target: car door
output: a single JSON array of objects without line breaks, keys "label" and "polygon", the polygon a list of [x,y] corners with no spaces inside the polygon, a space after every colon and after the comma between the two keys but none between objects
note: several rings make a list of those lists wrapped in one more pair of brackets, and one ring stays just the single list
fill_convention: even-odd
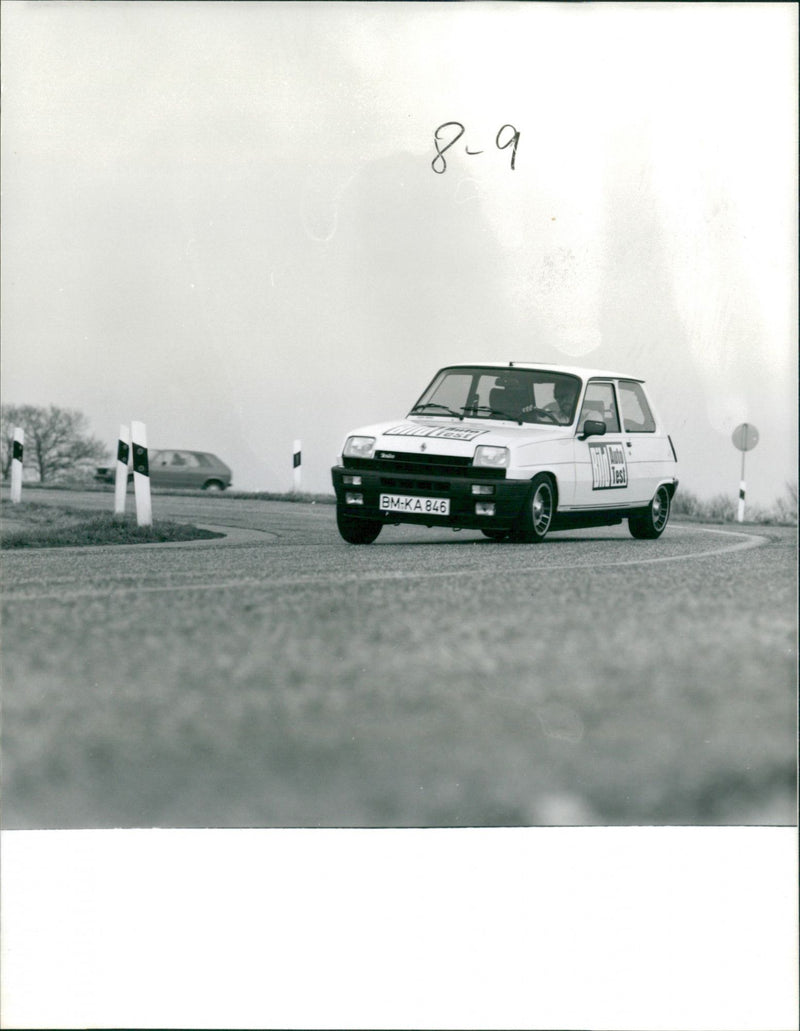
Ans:
[{"label": "car door", "polygon": [[149,461],[149,469],[152,486],[174,486],[171,479],[171,465],[173,452],[160,450],[151,454]]},{"label": "car door", "polygon": [[202,456],[190,451],[181,451],[176,453],[182,461],[181,468],[181,474],[184,486],[188,489],[197,489],[202,488],[206,480],[207,473],[201,461]]},{"label": "car door", "polygon": [[177,450],[172,452],[169,467],[170,486],[181,489],[192,489],[202,486],[203,474],[195,455],[189,451]]},{"label": "car door", "polygon": [[629,475],[636,502],[647,503],[652,499],[659,484],[674,475],[674,453],[670,441],[657,422],[647,398],[643,384],[638,381],[620,379],[617,386],[628,460]]},{"label": "car door", "polygon": [[174,450],[174,451],[160,451],[151,467],[151,478],[153,485],[181,489],[189,489],[196,485],[198,477],[198,464],[191,452]]},{"label": "car door", "polygon": [[[614,382],[603,380],[590,380],[587,385],[578,422],[575,441],[575,486],[574,509],[596,509],[625,507],[631,504],[635,495],[630,478],[627,440],[621,425]],[[584,425],[588,418],[602,422],[606,428],[605,434],[593,435],[581,441]]]}]

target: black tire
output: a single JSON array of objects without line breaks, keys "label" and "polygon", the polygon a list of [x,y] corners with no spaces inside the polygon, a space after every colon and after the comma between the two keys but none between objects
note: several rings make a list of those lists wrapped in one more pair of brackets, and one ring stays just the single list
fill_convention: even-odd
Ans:
[{"label": "black tire", "polygon": [[532,481],[530,491],[512,534],[513,541],[528,543],[537,543],[543,540],[550,528],[556,509],[556,499],[554,483],[548,474],[538,474]]},{"label": "black tire", "polygon": [[337,507],[337,527],[342,538],[349,544],[370,544],[374,542],[380,533],[383,524],[378,521],[357,519],[347,515]]},{"label": "black tire", "polygon": [[215,492],[219,492],[224,491],[225,485],[221,481],[217,480],[210,480],[203,484],[203,489],[207,491]]},{"label": "black tire", "polygon": [[670,491],[665,485],[661,485],[657,490],[649,506],[639,514],[628,518],[629,531],[634,538],[641,539],[656,539],[660,537],[666,527],[669,518],[671,503]]},{"label": "black tire", "polygon": [[482,529],[481,532],[484,536],[494,541],[501,541],[506,539],[509,535],[508,531],[504,530]]}]

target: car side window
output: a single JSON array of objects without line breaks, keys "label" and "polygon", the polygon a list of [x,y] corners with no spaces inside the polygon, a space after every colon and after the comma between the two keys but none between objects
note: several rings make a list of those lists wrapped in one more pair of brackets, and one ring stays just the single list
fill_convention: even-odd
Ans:
[{"label": "car side window", "polygon": [[590,382],[587,386],[578,426],[582,426],[587,419],[591,419],[604,422],[608,432],[619,432],[620,426],[613,384],[604,382]]},{"label": "car side window", "polygon": [[640,383],[633,381],[620,381],[619,386],[620,405],[623,417],[625,432],[655,432],[655,421]]},{"label": "car side window", "polygon": [[194,454],[190,452],[180,451],[174,453],[173,464],[188,468],[196,468],[199,464]]}]

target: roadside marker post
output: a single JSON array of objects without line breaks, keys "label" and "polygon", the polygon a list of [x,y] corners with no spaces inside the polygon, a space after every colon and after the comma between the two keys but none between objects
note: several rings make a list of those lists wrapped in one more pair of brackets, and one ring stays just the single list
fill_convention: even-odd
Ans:
[{"label": "roadside marker post", "polygon": [[736,427],[732,435],[733,444],[742,454],[737,516],[737,521],[741,523],[744,519],[746,490],[745,473],[745,455],[747,451],[754,449],[760,439],[756,427],[751,424],[743,423]]},{"label": "roadside marker post", "polygon": [[14,503],[21,503],[23,459],[24,439],[24,429],[20,427],[15,427],[13,436],[11,472],[11,485],[10,500]]},{"label": "roadside marker post", "polygon": [[115,485],[115,503],[114,512],[115,516],[124,516],[125,512],[129,455],[131,438],[130,428],[124,425],[120,425],[117,454]]},{"label": "roadside marker post", "polygon": [[302,453],[300,440],[295,440],[293,448],[293,488],[296,493],[300,491],[301,483],[301,457]]},{"label": "roadside marker post", "polygon": [[152,510],[148,459],[145,424],[139,422],[131,422],[131,444],[133,455],[133,473],[137,521],[138,526],[152,526]]}]

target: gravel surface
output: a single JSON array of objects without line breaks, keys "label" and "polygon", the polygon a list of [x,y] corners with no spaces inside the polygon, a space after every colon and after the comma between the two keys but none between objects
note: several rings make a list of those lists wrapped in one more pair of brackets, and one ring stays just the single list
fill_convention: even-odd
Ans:
[{"label": "gravel surface", "polygon": [[[658,542],[634,541],[624,527],[553,534],[541,545],[496,544],[475,533],[389,527],[372,547],[349,547],[337,537],[334,506],[156,494],[154,515],[230,529],[226,541],[48,550],[4,555],[4,827],[456,826],[793,823],[795,819],[796,531],[788,528],[722,528],[673,523]],[[94,507],[113,504],[110,494],[70,494],[68,503]],[[63,492],[39,491],[36,499],[67,503]]]}]

